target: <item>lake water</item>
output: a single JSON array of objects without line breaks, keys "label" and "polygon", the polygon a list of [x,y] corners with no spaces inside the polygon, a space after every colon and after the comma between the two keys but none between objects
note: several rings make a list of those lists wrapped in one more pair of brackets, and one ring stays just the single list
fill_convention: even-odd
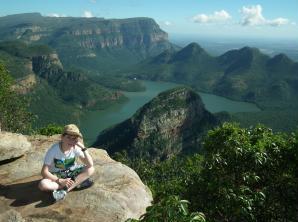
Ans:
[{"label": "lake water", "polygon": [[[124,104],[118,104],[111,107],[105,110],[99,111],[88,112],[88,114],[82,117],[80,121],[80,127],[85,139],[86,144],[91,145],[96,139],[96,138],[101,131],[113,125],[121,122],[132,116],[138,109],[157,95],[161,92],[175,87],[180,86],[178,84],[165,82],[160,82],[144,81],[143,83],[146,87],[146,91],[142,92],[123,92],[130,100]],[[206,109],[213,113],[223,111],[232,112],[256,112],[261,110],[254,104],[243,102],[233,101],[222,97],[204,93],[199,93],[205,105]]]}]

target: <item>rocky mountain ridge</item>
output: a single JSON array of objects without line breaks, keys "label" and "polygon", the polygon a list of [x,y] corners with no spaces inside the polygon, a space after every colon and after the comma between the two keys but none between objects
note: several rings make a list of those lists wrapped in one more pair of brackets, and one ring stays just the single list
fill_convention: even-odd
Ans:
[{"label": "rocky mountain ridge", "polygon": [[[298,74],[298,63],[294,62],[282,53],[271,58],[267,55],[263,54],[256,48],[245,47],[240,49],[231,50],[218,57],[212,57],[206,52],[196,43],[192,43],[177,52],[169,50],[157,56],[141,62],[137,65],[126,72],[135,73],[131,76],[138,78],[153,80],[171,81],[190,85],[201,91],[212,93],[233,99],[257,103],[260,107],[276,106],[280,103],[290,106],[297,102],[298,94],[297,88]],[[270,106],[266,101],[272,101]]]},{"label": "rocky mountain ridge", "polygon": [[129,157],[139,157],[151,160],[162,160],[167,159],[181,153],[192,153],[199,150],[201,137],[206,131],[220,122],[216,117],[205,109],[199,95],[188,88],[182,87],[177,88],[161,93],[142,107],[129,119],[103,132],[98,136],[97,140],[93,146],[98,147],[104,146],[111,154],[117,152],[126,151]]},{"label": "rocky mountain ridge", "polygon": [[[18,40],[30,43],[46,44],[56,50],[63,63],[66,67],[77,67],[97,71],[103,69],[107,62],[110,64],[112,62],[121,65],[133,64],[140,60],[149,56],[156,55],[167,49],[175,47],[168,41],[168,35],[158,25],[153,19],[149,18],[108,19],[94,17],[90,18],[60,17],[59,18],[42,16],[38,13],[27,13],[0,17],[0,28],[1,34],[0,41],[14,40]],[[94,56],[89,57],[90,54]],[[86,58],[88,62],[86,65]]]}]

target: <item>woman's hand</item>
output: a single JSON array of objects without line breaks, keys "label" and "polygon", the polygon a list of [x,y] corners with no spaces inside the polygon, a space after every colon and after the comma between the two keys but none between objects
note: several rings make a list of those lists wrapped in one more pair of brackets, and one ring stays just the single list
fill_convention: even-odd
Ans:
[{"label": "woman's hand", "polygon": [[66,187],[68,188],[71,187],[74,183],[73,179],[72,181],[71,178],[61,179],[60,177],[59,181],[59,185],[63,187],[67,186]]},{"label": "woman's hand", "polygon": [[86,148],[85,147],[81,142],[77,142],[76,145],[80,147],[82,149]]}]

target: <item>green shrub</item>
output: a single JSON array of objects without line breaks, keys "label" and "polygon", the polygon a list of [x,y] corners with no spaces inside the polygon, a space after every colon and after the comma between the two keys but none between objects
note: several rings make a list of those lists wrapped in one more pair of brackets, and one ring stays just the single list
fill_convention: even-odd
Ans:
[{"label": "green shrub", "polygon": [[190,213],[188,209],[189,202],[185,200],[180,200],[179,196],[170,196],[168,197],[163,199],[159,202],[151,206],[147,207],[146,212],[145,214],[141,216],[140,220],[132,219],[127,220],[126,222],[182,222],[205,222],[205,217],[203,213],[199,212],[194,212]]},{"label": "green shrub", "polygon": [[62,126],[55,124],[49,124],[45,127],[41,128],[38,130],[38,134],[49,136],[51,136],[57,134],[62,134],[63,130],[63,126]]}]

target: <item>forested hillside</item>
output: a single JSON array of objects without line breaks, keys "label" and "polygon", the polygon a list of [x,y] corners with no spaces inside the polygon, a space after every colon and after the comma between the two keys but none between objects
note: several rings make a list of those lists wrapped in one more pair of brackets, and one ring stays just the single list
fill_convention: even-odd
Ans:
[{"label": "forested hillside", "polygon": [[142,159],[134,159],[118,154],[117,158],[131,166],[149,186],[153,190],[154,198],[154,205],[147,209],[147,213],[139,221],[145,222],[154,221],[211,221],[215,222],[226,221],[245,221],[249,222],[260,221],[297,221],[298,206],[297,202],[298,190],[297,186],[298,178],[297,172],[298,154],[298,134],[274,134],[271,129],[261,126],[249,129],[241,128],[234,124],[225,124],[209,132],[204,142],[203,154],[175,158],[154,164]]}]

